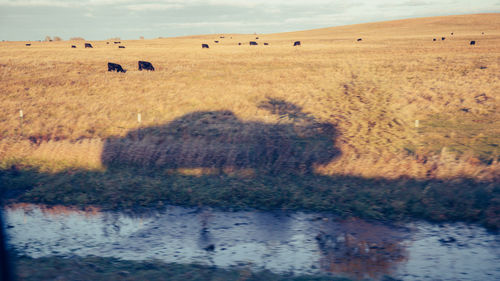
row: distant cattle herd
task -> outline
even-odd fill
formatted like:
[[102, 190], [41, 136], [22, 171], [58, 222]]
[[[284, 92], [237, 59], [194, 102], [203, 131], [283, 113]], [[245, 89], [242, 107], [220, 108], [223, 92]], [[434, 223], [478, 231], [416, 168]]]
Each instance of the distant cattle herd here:
[[[141, 71], [143, 70], [154, 71], [155, 69], [151, 63], [146, 61], [138, 61], [138, 70]], [[125, 73], [128, 70], [123, 69], [121, 65], [119, 64], [108, 62], [108, 71], [112, 71], [121, 72]], [[84, 43], [84, 48], [93, 48], [92, 43]], [[294, 41], [292, 46], [301, 46], [301, 41]], [[249, 41], [249, 45], [254, 46], [259, 44], [256, 41]], [[202, 48], [208, 49], [209, 45], [205, 43], [202, 43]], [[476, 40], [471, 40], [468, 45], [476, 45]], [[113, 41], [114, 44], [121, 44], [121, 41]], [[357, 38], [356, 41], [359, 42], [363, 40], [362, 38]], [[126, 46], [120, 45], [117, 47], [122, 49]], [[446, 37], [441, 37], [441, 41], [445, 41]], [[26, 43], [25, 46], [31, 46], [31, 43]], [[76, 45], [71, 45], [71, 48], [77, 48]], [[214, 43], [219, 43], [219, 41], [215, 39]], [[263, 45], [270, 45], [266, 41]], [[438, 41], [434, 37], [432, 41]], [[243, 45], [240, 41], [237, 45]], [[221, 39], [225, 38], [224, 36], [220, 36]], [[453, 37], [454, 33], [453, 32], [450, 33]], [[260, 37], [255, 37], [257, 41]], [[110, 44], [107, 41], [106, 44]], [[481, 33], [484, 35], [484, 32]]]
[[[294, 41], [292, 46], [301, 46], [301, 41]], [[255, 41], [249, 41], [249, 45], [254, 46], [258, 45], [259, 44]], [[84, 46], [86, 48], [93, 48], [92, 44], [90, 43], [85, 43]], [[476, 45], [476, 40], [472, 40], [468, 43], [471, 45]], [[209, 45], [205, 43], [202, 43], [202, 48], [209, 48]], [[117, 47], [121, 49], [127, 48], [125, 46], [121, 45]], [[115, 41], [112, 43], [117, 44], [121, 44], [121, 41]], [[358, 42], [360, 42], [364, 39], [360, 38], [355, 39]], [[266, 42], [262, 44], [268, 47], [269, 43]], [[441, 41], [443, 41], [447, 38], [443, 36], [442, 38], [441, 36]], [[214, 43], [218, 43], [221, 41], [217, 40], [214, 40]], [[71, 45], [71, 48], [76, 48], [76, 45]], [[433, 37], [432, 41], [437, 41], [437, 39]], [[27, 43], [26, 46], [31, 46], [31, 43]], [[225, 38], [224, 36], [220, 36], [221, 39]], [[454, 35], [454, 31], [449, 34]], [[259, 37], [255, 37], [255, 39], [259, 40]], [[242, 45], [241, 41], [240, 43], [239, 41], [238, 45]], [[484, 35], [484, 31], [480, 34]], [[106, 42], [107, 45], [111, 42]]]
[[[471, 40], [469, 43], [469, 45], [476, 45], [476, 41], [475, 40]], [[447, 38], [443, 36], [442, 38], [441, 36], [441, 41], [445, 41], [446, 39]], [[432, 41], [437, 41], [437, 39], [435, 38], [433, 38]], [[449, 34], [453, 36], [454, 34], [454, 32], [452, 32]], [[484, 35], [484, 32], [480, 33], [483, 35]], [[358, 40], [359, 42], [359, 39]]]

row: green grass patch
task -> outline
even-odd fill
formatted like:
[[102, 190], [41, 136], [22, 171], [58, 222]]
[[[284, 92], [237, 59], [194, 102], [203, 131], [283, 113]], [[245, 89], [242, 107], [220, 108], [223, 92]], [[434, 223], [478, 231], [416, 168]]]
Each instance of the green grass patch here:
[[[421, 125], [418, 129], [422, 141], [418, 145], [421, 150], [426, 150], [437, 155], [445, 147], [451, 152], [459, 156], [469, 153], [484, 163], [491, 163], [491, 161], [500, 159], [500, 121], [493, 118], [487, 118], [483, 116], [477, 116], [471, 113], [462, 112], [452, 115], [440, 114], [431, 116], [425, 120], [421, 120]], [[418, 148], [408, 146], [407, 151], [413, 151]]]

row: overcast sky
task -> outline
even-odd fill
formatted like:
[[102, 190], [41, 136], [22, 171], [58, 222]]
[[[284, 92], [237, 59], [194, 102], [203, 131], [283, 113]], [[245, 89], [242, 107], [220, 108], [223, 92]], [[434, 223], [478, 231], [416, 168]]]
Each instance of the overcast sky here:
[[114, 37], [125, 39], [137, 39], [141, 36], [150, 38], [219, 33], [270, 33], [301, 30], [369, 22], [408, 18], [447, 15], [500, 12], [500, 0], [369, 0], [183, 0], [162, 0], [158, 1], [142, 0], [0, 0], [0, 40], [43, 40], [45, 36], [59, 36], [64, 39], [72, 37], [82, 37], [88, 40], [102, 40]]

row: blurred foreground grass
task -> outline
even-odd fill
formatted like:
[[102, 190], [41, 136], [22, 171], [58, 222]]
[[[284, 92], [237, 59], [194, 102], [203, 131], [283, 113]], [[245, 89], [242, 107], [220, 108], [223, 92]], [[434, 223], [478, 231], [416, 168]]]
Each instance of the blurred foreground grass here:
[[318, 276], [300, 276], [280, 275], [267, 271], [253, 272], [248, 268], [243, 267], [239, 268], [223, 269], [208, 266], [193, 264], [186, 265], [156, 261], [128, 261], [112, 258], [90, 257], [53, 257], [39, 258], [19, 257], [16, 261], [17, 277], [19, 281], [36, 281], [47, 280], [70, 281], [82, 281], [86, 280], [101, 281], [123, 280], [132, 281], [157, 280], [182, 281], [186, 280], [235, 281], [269, 281], [273, 280], [280, 281], [350, 281], [346, 278]]

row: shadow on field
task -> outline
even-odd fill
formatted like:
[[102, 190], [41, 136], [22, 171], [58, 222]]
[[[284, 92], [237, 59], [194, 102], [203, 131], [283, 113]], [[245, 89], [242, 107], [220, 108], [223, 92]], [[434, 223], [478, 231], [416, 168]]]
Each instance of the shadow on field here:
[[317, 122], [313, 116], [303, 113], [299, 107], [281, 100], [271, 99], [260, 106], [283, 118], [287, 123], [268, 124], [260, 122], [245, 122], [239, 119], [230, 111], [205, 111], [189, 113], [162, 126], [148, 127], [129, 132], [124, 138], [111, 138], [106, 140], [102, 155], [102, 162], [107, 166], [126, 166], [130, 165], [154, 169], [202, 168], [215, 174], [225, 169], [256, 169], [262, 172], [274, 174], [283, 173], [303, 174], [312, 172], [315, 165], [327, 164], [341, 153], [334, 147], [337, 131], [334, 126], [328, 123]]
[[280, 116], [280, 122], [270, 124], [259, 122], [245, 122], [239, 119], [230, 111], [209, 111], [189, 113], [162, 126], [149, 127], [129, 132], [125, 137], [107, 139], [101, 159], [107, 168], [102, 172], [74, 168], [56, 173], [47, 173], [34, 168], [16, 164], [4, 166], [0, 171], [0, 178], [4, 195], [14, 201], [86, 206], [95, 205], [108, 209], [139, 209], [143, 207], [161, 207], [167, 204], [198, 206], [206, 205], [224, 208], [286, 209], [324, 211], [344, 216], [356, 216], [374, 219], [388, 219], [421, 218], [436, 221], [452, 221], [457, 220], [482, 223], [491, 228], [498, 228], [500, 224], [500, 185], [495, 182], [481, 182], [466, 178], [443, 180], [432, 179], [426, 180], [403, 178], [398, 179], [368, 178], [346, 175], [327, 176], [314, 173], [314, 166], [329, 163], [341, 154], [334, 144], [339, 133], [333, 125], [319, 122], [313, 116], [303, 113], [299, 107], [281, 100], [270, 99], [259, 106]]

